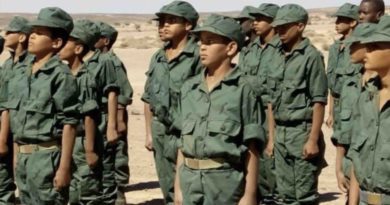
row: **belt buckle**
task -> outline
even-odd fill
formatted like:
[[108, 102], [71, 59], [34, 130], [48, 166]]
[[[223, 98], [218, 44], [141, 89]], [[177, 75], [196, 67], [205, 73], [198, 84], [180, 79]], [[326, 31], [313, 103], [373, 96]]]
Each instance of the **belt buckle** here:
[[382, 199], [381, 194], [379, 194], [375, 193], [369, 192], [367, 194], [367, 200], [368, 204], [379, 205], [383, 204], [382, 203]]

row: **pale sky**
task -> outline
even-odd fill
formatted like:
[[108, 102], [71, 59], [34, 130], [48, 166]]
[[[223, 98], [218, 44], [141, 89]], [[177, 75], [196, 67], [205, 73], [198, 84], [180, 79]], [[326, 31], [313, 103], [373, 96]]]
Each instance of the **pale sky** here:
[[[160, 9], [164, 5], [172, 1], [173, 0], [0, 0], [0, 12], [20, 13], [39, 13], [40, 8], [50, 6], [58, 6], [71, 13], [154, 13]], [[356, 4], [360, 4], [360, 0], [270, 0], [266, 1], [260, 0], [188, 0], [199, 12], [222, 11], [237, 11], [242, 9], [246, 5], [258, 6], [262, 3], [269, 2], [275, 3], [281, 5], [288, 3], [296, 3], [308, 8], [338, 7], [347, 2]], [[386, 5], [390, 5], [390, 0], [385, 0]]]

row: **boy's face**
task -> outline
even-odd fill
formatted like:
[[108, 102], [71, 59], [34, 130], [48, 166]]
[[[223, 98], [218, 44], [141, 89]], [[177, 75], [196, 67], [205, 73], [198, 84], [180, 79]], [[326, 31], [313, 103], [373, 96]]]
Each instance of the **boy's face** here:
[[4, 40], [5, 38], [4, 47], [7, 48], [12, 49], [12, 50], [16, 49], [17, 46], [19, 42], [19, 38], [24, 34], [17, 32], [12, 32], [8, 31], [5, 33], [5, 37]]
[[362, 44], [358, 43], [360, 42], [354, 42], [350, 47], [351, 62], [356, 64], [359, 63], [364, 63], [364, 59], [366, 54], [366, 47]]
[[259, 16], [256, 16], [254, 21], [253, 24], [253, 29], [255, 32], [257, 36], [261, 36], [269, 33], [273, 28], [271, 24], [273, 20], [272, 18], [261, 15], [257, 15]]
[[102, 36], [101, 36], [97, 42], [95, 44], [95, 48], [98, 49], [102, 50], [106, 45], [105, 44], [107, 38]]
[[202, 64], [206, 66], [207, 67], [215, 65], [218, 65], [227, 58], [229, 57], [228, 54], [228, 45], [230, 42], [225, 38], [216, 34], [210, 32], [204, 31], [200, 33], [200, 57]]
[[54, 49], [54, 41], [51, 37], [51, 33], [49, 29], [46, 27], [39, 26], [35, 26], [34, 28], [33, 26], [32, 32], [29, 38], [28, 48], [28, 52], [29, 52], [36, 55], [38, 54], [45, 53], [49, 53], [53, 51]]
[[344, 17], [338, 16], [336, 20], [336, 28], [335, 26], [336, 31], [338, 34], [342, 34], [344, 35], [350, 32], [350, 31], [353, 27], [353, 25], [352, 25], [354, 20], [346, 17]]
[[246, 35], [248, 35], [252, 32], [253, 24], [253, 20], [252, 20], [248, 18], [241, 18], [243, 19], [239, 19], [239, 22], [243, 31]]
[[75, 39], [70, 37], [66, 44], [61, 50], [58, 54], [61, 60], [66, 60], [68, 61], [72, 59], [76, 56], [76, 50], [77, 44]]
[[283, 44], [287, 44], [296, 39], [301, 35], [303, 31], [305, 26], [304, 27], [303, 23], [294, 23], [296, 22], [282, 25], [276, 27], [276, 31], [278, 34]]
[[359, 19], [360, 23], [375, 23], [379, 22], [380, 16], [380, 15], [375, 9], [373, 2], [363, 2], [360, 4], [359, 13]]
[[390, 42], [378, 42], [374, 43], [370, 43], [365, 45], [367, 50], [367, 52], [365, 56], [364, 63], [365, 69], [375, 71], [379, 73], [387, 72], [390, 68], [390, 61], [388, 60], [390, 57]]
[[158, 28], [160, 37], [160, 39], [167, 41], [169, 41], [178, 37], [182, 36], [186, 34], [191, 30], [192, 26], [189, 22], [187, 22], [184, 18], [172, 15], [166, 14], [160, 17], [158, 24]]

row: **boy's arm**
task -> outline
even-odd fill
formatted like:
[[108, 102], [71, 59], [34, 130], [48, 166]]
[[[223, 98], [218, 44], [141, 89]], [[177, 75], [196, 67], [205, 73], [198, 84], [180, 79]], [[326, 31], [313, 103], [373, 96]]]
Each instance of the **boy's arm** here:
[[152, 151], [153, 150], [152, 137], [151, 123], [153, 115], [150, 109], [150, 105], [149, 104], [145, 102], [144, 105], [145, 124], [146, 132], [145, 147], [147, 150]]
[[310, 159], [318, 155], [319, 151], [318, 141], [320, 136], [321, 128], [323, 122], [325, 107], [323, 103], [314, 103], [313, 110], [313, 115], [312, 128], [308, 139], [304, 146], [303, 153], [303, 157], [306, 159]]
[[345, 147], [343, 145], [337, 144], [336, 147], [337, 150], [336, 155], [336, 175], [338, 183], [338, 186], [341, 191], [345, 193], [347, 193], [349, 188], [349, 183], [348, 179], [344, 176], [342, 164], [343, 158], [345, 157], [346, 151]]
[[98, 160], [98, 156], [94, 148], [95, 146], [95, 134], [96, 126], [95, 121], [92, 116], [86, 115], [84, 118], [85, 136], [86, 140], [85, 147], [84, 146], [85, 150], [86, 159], [87, 163], [90, 168], [94, 168], [96, 165]]
[[332, 95], [330, 95], [329, 98], [329, 103], [328, 101], [329, 106], [329, 110], [328, 115], [329, 113], [327, 120], [326, 119], [326, 124], [328, 128], [332, 128], [334, 123], [334, 114], [333, 116], [334, 112], [333, 114], [334, 99]]
[[106, 134], [108, 143], [112, 144], [117, 142], [116, 141], [118, 140], [117, 125], [117, 108], [118, 104], [117, 99], [117, 93], [114, 91], [110, 91], [108, 94], [108, 118], [107, 129]]
[[358, 181], [357, 180], [354, 169], [354, 166], [351, 166], [351, 174], [350, 172], [351, 179], [350, 184], [349, 195], [348, 197], [349, 203], [347, 204], [352, 205], [358, 205], [359, 203], [359, 190], [360, 190]]
[[76, 131], [75, 125], [65, 124], [63, 128], [62, 142], [60, 164], [55, 174], [54, 181], [53, 181], [55, 189], [59, 191], [63, 188], [67, 187], [70, 183], [71, 177], [71, 166], [72, 156], [74, 144], [75, 139]]
[[0, 131], [0, 157], [2, 157], [6, 155], [8, 153], [9, 149], [7, 145], [9, 133], [10, 128], [9, 119], [9, 114], [8, 110], [5, 110], [1, 112], [1, 116]]
[[274, 143], [275, 127], [276, 123], [275, 122], [272, 108], [272, 104], [270, 103], [268, 103], [267, 113], [268, 115], [268, 140], [267, 145], [265, 149], [266, 154], [271, 157], [272, 156], [273, 156]]
[[181, 201], [183, 200], [182, 191], [180, 185], [180, 175], [179, 170], [180, 172], [180, 167], [183, 165], [184, 161], [184, 157], [181, 151], [181, 149], [178, 149], [177, 159], [176, 166], [176, 171], [174, 185], [174, 194], [175, 200], [174, 198], [175, 205], [182, 205], [183, 202]]
[[238, 205], [255, 205], [256, 203], [257, 183], [258, 169], [259, 163], [258, 156], [259, 158], [258, 147], [257, 149], [256, 144], [253, 140], [249, 142], [248, 151], [246, 156], [245, 165], [245, 180], [246, 182], [245, 187], [245, 191], [243, 196], [239, 202]]

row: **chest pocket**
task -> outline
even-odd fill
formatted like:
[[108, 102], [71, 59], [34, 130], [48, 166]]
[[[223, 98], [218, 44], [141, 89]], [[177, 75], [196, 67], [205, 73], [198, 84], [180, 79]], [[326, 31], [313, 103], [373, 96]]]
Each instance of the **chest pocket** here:
[[237, 136], [241, 131], [241, 126], [238, 122], [230, 120], [219, 121], [217, 120], [212, 120], [214, 121], [209, 121], [208, 126], [208, 131], [211, 136], [215, 135], [220, 134], [231, 136]]
[[51, 98], [47, 99], [39, 99], [33, 100], [28, 101], [25, 107], [25, 109], [27, 113], [27, 119], [25, 125], [26, 131], [31, 133], [27, 133], [25, 134], [30, 134], [35, 135], [33, 134], [44, 135], [49, 135], [53, 134], [53, 131], [55, 127], [55, 115], [53, 114], [54, 110], [54, 104]]
[[287, 108], [292, 109], [298, 109], [306, 107], [307, 104], [306, 99], [306, 83], [304, 82], [299, 83], [296, 81], [292, 81], [290, 82], [285, 82], [284, 85], [285, 94], [284, 96]]

